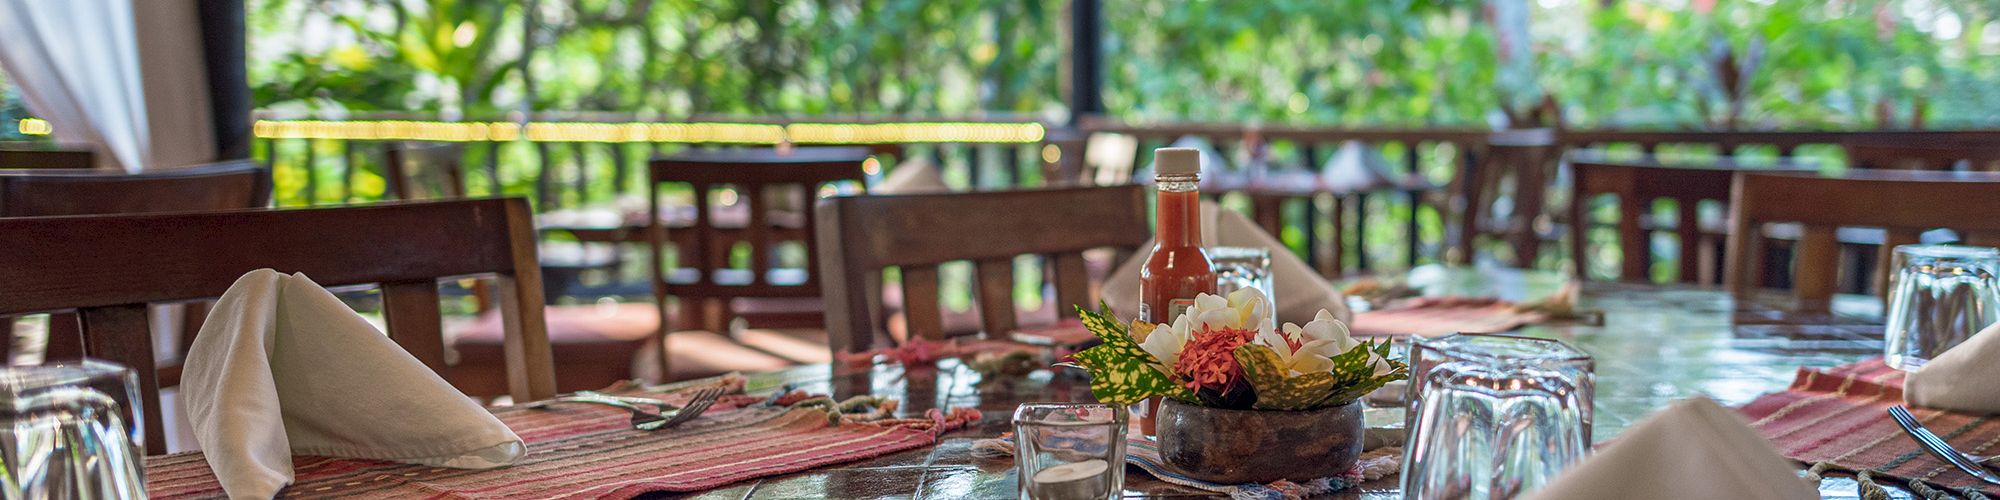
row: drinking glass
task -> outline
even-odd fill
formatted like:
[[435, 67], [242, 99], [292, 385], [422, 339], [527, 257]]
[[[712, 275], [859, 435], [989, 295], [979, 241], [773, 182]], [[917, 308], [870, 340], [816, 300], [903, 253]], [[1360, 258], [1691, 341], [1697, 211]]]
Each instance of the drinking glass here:
[[0, 473], [0, 498], [145, 498], [142, 464], [144, 425], [134, 403], [139, 400], [136, 375], [120, 365], [94, 360], [78, 362], [0, 369], [0, 443]]
[[1557, 340], [1499, 335], [1455, 334], [1416, 340], [1411, 353], [1413, 379], [1410, 388], [1409, 437], [1403, 464], [1402, 489], [1407, 498], [1512, 498], [1546, 484], [1564, 469], [1582, 460], [1589, 449], [1594, 365], [1589, 355]]
[[1904, 370], [1915, 370], [1942, 352], [1964, 341], [1984, 328], [2000, 320], [2000, 286], [1996, 286], [1995, 275], [2000, 266], [2000, 251], [1993, 248], [1941, 245], [1902, 245], [1895, 249], [1892, 264], [1895, 273], [1890, 277], [1885, 330], [1885, 360], [1888, 365]]
[[1218, 278], [1217, 294], [1226, 295], [1236, 290], [1247, 288], [1256, 288], [1263, 292], [1267, 299], [1275, 300], [1274, 290], [1270, 273], [1271, 252], [1268, 248], [1254, 247], [1211, 247], [1207, 249]]
[[1127, 412], [1124, 408], [1101, 404], [1067, 403], [1027, 403], [1018, 407], [1014, 415], [1017, 463], [1019, 467], [1019, 497], [1025, 500], [1102, 500], [1118, 498], [1122, 492], [1125, 457]]

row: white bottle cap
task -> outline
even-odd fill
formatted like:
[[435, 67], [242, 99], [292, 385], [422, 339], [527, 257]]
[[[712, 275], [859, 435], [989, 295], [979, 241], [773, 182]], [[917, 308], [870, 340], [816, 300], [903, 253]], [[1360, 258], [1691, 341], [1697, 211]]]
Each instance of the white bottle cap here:
[[1199, 149], [1180, 147], [1168, 147], [1155, 149], [1155, 175], [1194, 175], [1200, 173], [1201, 161], [1201, 155]]

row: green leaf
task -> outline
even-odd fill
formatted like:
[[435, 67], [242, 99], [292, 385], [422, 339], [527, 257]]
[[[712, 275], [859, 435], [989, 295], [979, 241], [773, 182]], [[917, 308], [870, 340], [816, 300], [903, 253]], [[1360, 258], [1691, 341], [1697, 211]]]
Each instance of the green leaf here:
[[1125, 405], [1134, 404], [1151, 397], [1164, 396], [1190, 402], [1196, 398], [1187, 388], [1174, 383], [1170, 377], [1154, 366], [1160, 362], [1138, 346], [1129, 336], [1125, 327], [1108, 313], [1109, 308], [1101, 305], [1106, 312], [1090, 312], [1077, 305], [1080, 317], [1086, 328], [1101, 340], [1102, 344], [1077, 352], [1073, 356], [1078, 365], [1090, 371], [1092, 395], [1101, 403]]

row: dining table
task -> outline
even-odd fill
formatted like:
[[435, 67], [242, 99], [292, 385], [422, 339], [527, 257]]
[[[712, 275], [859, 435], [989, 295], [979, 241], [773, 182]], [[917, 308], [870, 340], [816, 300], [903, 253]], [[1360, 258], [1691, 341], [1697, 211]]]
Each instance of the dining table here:
[[[1524, 327], [1515, 334], [1560, 339], [1595, 357], [1594, 438], [1601, 444], [1653, 412], [1687, 396], [1706, 395], [1726, 405], [1742, 405], [1766, 393], [1784, 390], [1800, 367], [1828, 368], [1882, 355], [1881, 301], [1868, 296], [1838, 296], [1829, 313], [1789, 312], [1789, 296], [1776, 291], [1738, 300], [1722, 290], [1688, 285], [1592, 282], [1580, 284], [1576, 308], [1602, 312], [1602, 321], [1541, 323]], [[939, 435], [934, 445], [789, 473], [730, 483], [703, 492], [650, 494], [646, 497], [720, 499], [797, 498], [1016, 498], [1018, 472], [1011, 460], [974, 453], [975, 444], [1013, 430], [1009, 416], [1022, 403], [1048, 401], [1093, 401], [1087, 379], [1077, 370], [1062, 366], [992, 382], [956, 360], [945, 359], [930, 367], [907, 370], [896, 363], [811, 365], [763, 373], [742, 374], [743, 391], [752, 395], [801, 391], [843, 398], [863, 394], [900, 400], [896, 417], [919, 417], [932, 409], [977, 408], [984, 417], [976, 422]], [[1554, 294], [1571, 281], [1562, 273], [1490, 267], [1448, 267], [1432, 265], [1415, 268], [1401, 277], [1410, 288], [1428, 296], [1487, 296], [1512, 301], [1529, 301]], [[1213, 494], [1163, 482], [1134, 468], [1125, 475], [1125, 498], [1209, 497]], [[1335, 494], [1330, 498], [1400, 498], [1397, 477], [1390, 475]], [[1860, 498], [1856, 480], [1830, 473], [1819, 485], [1823, 498]], [[1372, 421], [1401, 421], [1399, 408], [1372, 408], [1367, 411], [1395, 413]], [[665, 391], [714, 381], [692, 380], [647, 389]], [[1895, 485], [1888, 484], [1892, 496], [1909, 497]]]
[[[1560, 339], [1590, 353], [1596, 361], [1594, 438], [1602, 444], [1650, 413], [1689, 396], [1706, 395], [1726, 405], [1742, 405], [1763, 394], [1786, 389], [1799, 367], [1831, 367], [1882, 355], [1881, 301], [1867, 296], [1840, 296], [1830, 313], [1791, 313], [1788, 294], [1774, 292], [1738, 301], [1722, 290], [1684, 285], [1591, 282], [1581, 285], [1579, 307], [1603, 312], [1602, 324], [1550, 323], [1526, 326], [1515, 334]], [[902, 399], [902, 413], [916, 416], [932, 408], [977, 407], [986, 417], [976, 425], [946, 434], [934, 446], [841, 465], [746, 482], [682, 496], [706, 499], [777, 498], [1016, 498], [1017, 471], [1008, 458], [981, 458], [971, 451], [974, 443], [1012, 430], [1009, 415], [1022, 403], [1042, 401], [1092, 401], [1087, 381], [1081, 375], [1044, 371], [1004, 384], [979, 384], [980, 374], [946, 360], [931, 374], [913, 377], [891, 363], [864, 370], [837, 370], [821, 364], [747, 376], [749, 392], [793, 387], [845, 396], [868, 393]], [[1406, 273], [1407, 284], [1427, 295], [1450, 296], [1484, 295], [1526, 302], [1554, 293], [1568, 281], [1561, 273], [1513, 269], [1424, 266]], [[1125, 498], [1209, 497], [1213, 494], [1163, 482], [1133, 468], [1126, 475]], [[1335, 494], [1331, 498], [1402, 498], [1393, 475]], [[1855, 480], [1832, 473], [1819, 484], [1823, 499], [1860, 498]], [[1907, 497], [1907, 492], [1887, 484], [1892, 496]]]

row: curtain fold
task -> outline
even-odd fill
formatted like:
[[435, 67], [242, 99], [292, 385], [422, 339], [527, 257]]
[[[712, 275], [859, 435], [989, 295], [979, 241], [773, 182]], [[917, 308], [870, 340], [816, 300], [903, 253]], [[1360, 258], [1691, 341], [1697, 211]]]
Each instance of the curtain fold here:
[[0, 44], [0, 64], [20, 91], [30, 111], [51, 123], [57, 141], [93, 144], [100, 151], [100, 168], [116, 168], [131, 172], [195, 164], [213, 160], [213, 136], [201, 55], [199, 25], [193, 0], [0, 0], [0, 33], [9, 33], [8, 41]]

